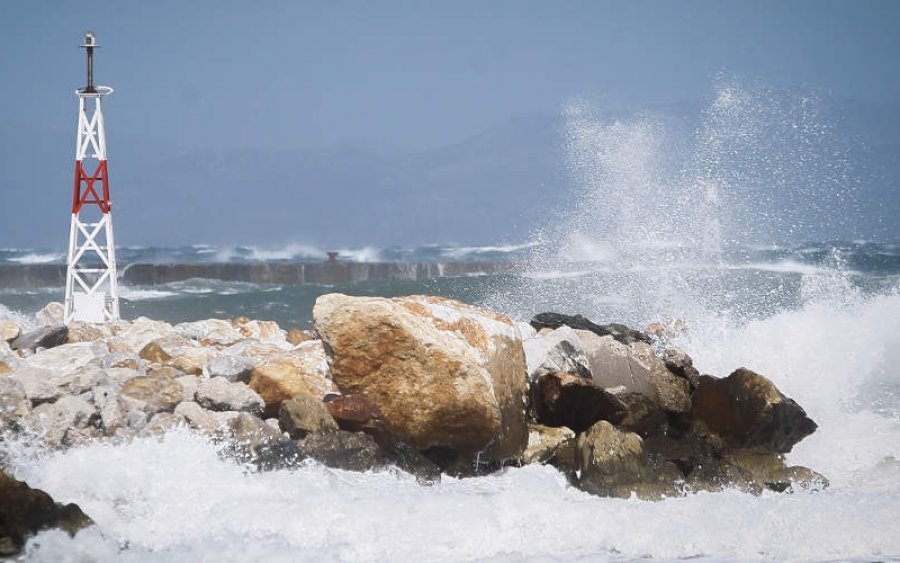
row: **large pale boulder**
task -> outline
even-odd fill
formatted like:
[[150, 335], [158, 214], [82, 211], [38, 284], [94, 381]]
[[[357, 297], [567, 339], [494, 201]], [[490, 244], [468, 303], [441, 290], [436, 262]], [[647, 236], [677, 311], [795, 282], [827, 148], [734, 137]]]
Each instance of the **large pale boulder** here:
[[244, 383], [232, 383], [223, 377], [207, 378], [200, 379], [196, 392], [197, 403], [205, 408], [218, 411], [244, 411], [258, 414], [262, 413], [265, 403], [261, 397]]
[[436, 449], [468, 460], [480, 452], [484, 460], [498, 460], [520, 456], [528, 441], [524, 407], [526, 388], [525, 360], [519, 333], [512, 321], [500, 315], [445, 298], [417, 296], [388, 299], [328, 294], [318, 299], [313, 311], [315, 325], [331, 355], [332, 378], [343, 393], [366, 396], [382, 415], [387, 429], [399, 438], [423, 450]]
[[565, 372], [591, 378], [590, 366], [583, 347], [575, 330], [567, 326], [562, 326], [543, 336], [534, 336], [523, 341], [523, 347], [525, 355], [528, 374], [533, 379], [543, 372]]
[[69, 429], [84, 428], [95, 413], [94, 407], [82, 398], [73, 396], [66, 396], [53, 403], [47, 403], [37, 406], [26, 419], [29, 427], [38, 434], [47, 445], [59, 447]]
[[238, 329], [234, 328], [230, 321], [218, 319], [208, 319], [200, 321], [181, 323], [175, 326], [174, 329], [180, 336], [198, 341], [203, 344], [215, 347], [224, 347], [235, 343], [245, 338]]
[[4, 320], [0, 322], [0, 341], [10, 341], [18, 337], [21, 332], [21, 327], [15, 320]]
[[65, 309], [63, 304], [58, 302], [50, 302], [35, 314], [36, 321], [40, 325], [62, 325], [64, 322], [64, 313]]
[[138, 354], [149, 342], [175, 334], [173, 327], [167, 323], [142, 317], [130, 322], [122, 322], [114, 328], [115, 336], [107, 340], [109, 352], [128, 352]]
[[250, 387], [262, 397], [268, 407], [274, 410], [278, 409], [283, 402], [298, 395], [302, 395], [321, 400], [326, 394], [337, 391], [329, 377], [330, 373], [324, 346], [321, 340], [310, 340], [299, 345], [289, 352], [281, 351], [263, 356], [262, 362], [250, 371]]
[[78, 395], [86, 392], [108, 379], [105, 373], [98, 369], [88, 367], [67, 372], [63, 371], [55, 371], [41, 367], [26, 366], [19, 369], [8, 376], [22, 385], [29, 400], [36, 402], [44, 402], [53, 401], [67, 395]]
[[23, 364], [29, 367], [50, 370], [57, 374], [69, 373], [80, 369], [92, 363], [99, 368], [101, 364], [101, 360], [106, 351], [105, 347], [101, 343], [83, 342], [65, 344], [48, 349], [42, 350], [23, 360]]
[[735, 448], [755, 448], [778, 453], [788, 453], [795, 444], [814, 431], [818, 427], [794, 400], [784, 396], [770, 380], [746, 368], [740, 368], [727, 377], [720, 379], [709, 376], [701, 376], [693, 398], [692, 418], [699, 433], [710, 432], [721, 438], [725, 446]]
[[639, 393], [654, 401], [665, 411], [676, 413], [684, 413], [690, 409], [690, 387], [687, 380], [672, 373], [667, 369], [664, 361], [657, 357], [649, 345], [640, 341], [634, 341], [629, 344], [624, 344], [615, 339], [613, 335], [601, 336], [589, 331], [575, 330], [584, 347], [594, 380], [605, 389], [624, 387], [628, 392]]

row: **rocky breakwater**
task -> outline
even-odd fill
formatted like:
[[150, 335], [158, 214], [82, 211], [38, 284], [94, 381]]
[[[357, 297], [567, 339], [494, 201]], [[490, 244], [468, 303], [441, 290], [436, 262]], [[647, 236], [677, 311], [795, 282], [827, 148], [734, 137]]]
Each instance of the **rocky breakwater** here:
[[[61, 324], [59, 304], [50, 304], [37, 318], [46, 326], [27, 332], [12, 322], [4, 322], [0, 350], [0, 431], [4, 439], [32, 440], [52, 449], [156, 437], [179, 428], [203, 434], [221, 445], [221, 454], [262, 469], [289, 467], [308, 458], [336, 468], [359, 471], [394, 465], [414, 474], [425, 484], [445, 473], [476, 476], [509, 465], [547, 462], [567, 474], [574, 485], [598, 495], [651, 498], [732, 487], [752, 492], [826, 486], [825, 478], [806, 468], [785, 466], [783, 454], [816, 428], [804, 411], [763, 376], [743, 368], [722, 379], [699, 374], [686, 354], [621, 325], [597, 325], [581, 317], [540, 314], [529, 324], [514, 322], [501, 315], [444, 298], [416, 296], [389, 299], [331, 294], [319, 298], [314, 308], [315, 331], [284, 330], [274, 323], [240, 317], [230, 321], [211, 319], [174, 325], [144, 318], [101, 325]], [[6, 542], [18, 546], [25, 531]]]

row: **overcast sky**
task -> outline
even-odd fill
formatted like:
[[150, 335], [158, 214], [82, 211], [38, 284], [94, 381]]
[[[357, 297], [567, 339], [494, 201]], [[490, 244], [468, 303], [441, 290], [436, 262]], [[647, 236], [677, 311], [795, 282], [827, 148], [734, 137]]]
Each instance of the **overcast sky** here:
[[557, 112], [568, 99], [585, 96], [613, 107], [699, 100], [710, 95], [715, 74], [722, 72], [775, 87], [808, 87], [832, 96], [878, 102], [900, 98], [900, 2], [892, 1], [498, 1], [343, 1], [299, 2], [29, 0], [0, 2], [5, 54], [0, 57], [0, 80], [8, 95], [0, 108], [0, 124], [27, 123], [48, 129], [74, 131], [75, 99], [71, 92], [84, 83], [83, 51], [77, 48], [85, 29], [94, 30], [102, 47], [96, 61], [96, 81], [116, 87], [116, 94], [107, 104], [108, 131], [115, 137], [138, 136], [186, 148], [235, 146], [282, 147], [353, 145], [406, 149], [450, 143], [513, 116], [539, 111]]

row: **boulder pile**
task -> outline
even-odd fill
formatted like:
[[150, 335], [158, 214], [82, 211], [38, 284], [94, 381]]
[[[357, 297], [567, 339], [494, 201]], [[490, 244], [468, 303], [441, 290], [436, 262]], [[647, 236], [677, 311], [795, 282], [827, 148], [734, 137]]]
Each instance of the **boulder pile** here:
[[54, 314], [42, 315], [52, 324], [27, 332], [10, 320], [3, 323], [0, 344], [0, 433], [31, 435], [51, 448], [68, 448], [94, 441], [117, 441], [160, 435], [176, 427], [187, 427], [224, 443], [223, 452], [264, 469], [288, 466], [308, 457], [342, 469], [367, 470], [390, 463], [415, 474], [423, 483], [438, 479], [441, 473], [476, 475], [507, 465], [548, 462], [567, 474], [574, 485], [597, 495], [653, 498], [735, 486], [750, 492], [826, 486], [825, 478], [806, 468], [785, 466], [783, 455], [817, 427], [800, 406], [761, 375], [742, 367], [723, 379], [700, 374], [684, 351], [664, 347], [659, 339], [618, 324], [598, 325], [583, 317], [544, 313], [525, 324], [454, 300], [424, 296], [385, 298], [331, 294], [319, 297], [313, 311], [315, 331], [283, 330], [273, 322], [237, 318], [231, 321], [214, 319], [173, 325], [145, 318], [98, 325], [52, 323]]

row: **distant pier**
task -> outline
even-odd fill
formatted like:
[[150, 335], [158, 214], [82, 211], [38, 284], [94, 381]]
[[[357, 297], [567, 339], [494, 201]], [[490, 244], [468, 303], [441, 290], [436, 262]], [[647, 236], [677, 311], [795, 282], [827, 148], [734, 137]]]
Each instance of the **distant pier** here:
[[[516, 265], [510, 262], [398, 262], [366, 263], [331, 260], [319, 263], [135, 263], [119, 268], [119, 283], [136, 286], [153, 286], [196, 278], [265, 284], [335, 284], [374, 281], [421, 281], [435, 278], [510, 272]], [[64, 287], [66, 279], [66, 266], [62, 264], [0, 264], [0, 289], [22, 289], [52, 287]]]

